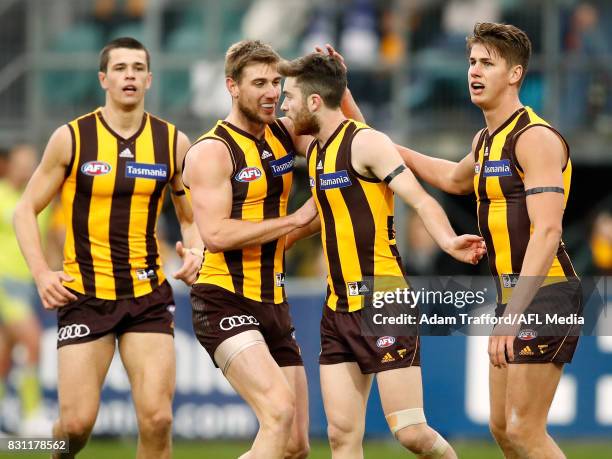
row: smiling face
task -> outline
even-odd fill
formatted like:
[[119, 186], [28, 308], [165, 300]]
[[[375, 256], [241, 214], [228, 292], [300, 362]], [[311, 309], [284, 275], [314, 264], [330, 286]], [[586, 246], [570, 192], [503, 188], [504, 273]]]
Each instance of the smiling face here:
[[105, 72], [99, 72], [99, 78], [101, 86], [107, 93], [107, 101], [109, 98], [116, 104], [128, 108], [137, 106], [144, 103], [144, 97], [151, 84], [152, 76], [148, 69], [146, 52], [144, 50], [125, 48], [110, 49], [108, 63]]
[[284, 83], [283, 92], [284, 98], [281, 109], [293, 123], [295, 135], [314, 135], [318, 133], [320, 129], [320, 125], [315, 115], [308, 110], [306, 98], [304, 97], [295, 77], [287, 77]]
[[227, 79], [227, 86], [233, 99], [243, 116], [251, 122], [258, 124], [268, 124], [273, 122], [276, 116], [276, 108], [280, 95], [280, 89], [281, 77], [277, 70], [276, 64], [257, 63], [253, 63], [246, 66], [242, 71], [239, 82], [229, 77]]
[[475, 43], [471, 49], [469, 59], [468, 82], [471, 100], [476, 105], [483, 109], [489, 109], [497, 105], [500, 101], [504, 99], [508, 91], [512, 91], [518, 95], [519, 86], [523, 72], [522, 66], [518, 65], [510, 66], [508, 63], [495, 49], [489, 48], [480, 43]]

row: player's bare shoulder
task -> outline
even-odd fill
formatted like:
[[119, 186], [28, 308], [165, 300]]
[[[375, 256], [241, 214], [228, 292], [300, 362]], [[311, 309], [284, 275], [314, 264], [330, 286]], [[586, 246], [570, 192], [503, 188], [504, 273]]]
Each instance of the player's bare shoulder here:
[[64, 124], [56, 129], [51, 135], [44, 151], [42, 161], [49, 165], [59, 166], [67, 168], [70, 164], [74, 155], [75, 141], [72, 129], [68, 124]]
[[201, 176], [202, 174], [219, 176], [224, 177], [230, 177], [235, 167], [234, 166], [229, 147], [223, 140], [215, 138], [204, 138], [194, 143], [189, 149], [186, 154], [183, 175], [183, 181], [185, 185], [189, 187], [194, 178]]
[[515, 141], [515, 151], [516, 157], [520, 165], [524, 167], [526, 163], [533, 163], [534, 161], [543, 166], [558, 164], [565, 165], [568, 154], [567, 148], [565, 143], [559, 134], [551, 128], [546, 126], [533, 126], [521, 133]]

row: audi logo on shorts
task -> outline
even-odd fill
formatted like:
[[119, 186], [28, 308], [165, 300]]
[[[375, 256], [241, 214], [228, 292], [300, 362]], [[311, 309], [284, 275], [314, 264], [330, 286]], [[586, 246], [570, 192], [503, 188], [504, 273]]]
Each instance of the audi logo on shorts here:
[[60, 328], [58, 331], [58, 341], [61, 341], [75, 338], [79, 338], [84, 337], [90, 334], [90, 330], [88, 326], [84, 324], [72, 324]]
[[246, 325], [259, 325], [259, 322], [253, 316], [243, 315], [233, 316], [223, 318], [220, 323], [220, 328], [225, 331], [230, 330], [234, 328]]

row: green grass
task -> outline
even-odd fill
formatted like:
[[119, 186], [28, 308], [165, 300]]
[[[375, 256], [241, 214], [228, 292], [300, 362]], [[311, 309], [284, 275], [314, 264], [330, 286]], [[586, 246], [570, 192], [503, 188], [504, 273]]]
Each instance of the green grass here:
[[[174, 459], [234, 459], [247, 450], [249, 444], [245, 442], [193, 442], [177, 441], [174, 446]], [[116, 459], [133, 458], [135, 454], [135, 440], [95, 440], [89, 443], [86, 449], [77, 457], [84, 459]], [[561, 446], [569, 459], [581, 459], [612, 458], [612, 441], [604, 442], [600, 440], [586, 441], [562, 442]], [[460, 458], [471, 459], [494, 459], [503, 457], [495, 445], [486, 441], [452, 441], [454, 446]], [[366, 440], [365, 445], [365, 459], [397, 459], [412, 457], [395, 442]], [[312, 445], [311, 459], [321, 459], [330, 457], [329, 449], [326, 443], [322, 441], [315, 441]], [[39, 453], [0, 453], [0, 458], [29, 459], [48, 458], [49, 454]]]

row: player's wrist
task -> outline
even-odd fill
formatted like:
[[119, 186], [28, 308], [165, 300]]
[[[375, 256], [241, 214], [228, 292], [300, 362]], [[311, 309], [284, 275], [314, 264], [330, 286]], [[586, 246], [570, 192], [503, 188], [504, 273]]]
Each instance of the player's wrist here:
[[205, 257], [204, 256], [204, 249], [202, 248], [196, 247], [192, 247], [190, 248], [185, 248], [185, 253], [190, 253], [195, 256], [201, 258]]

